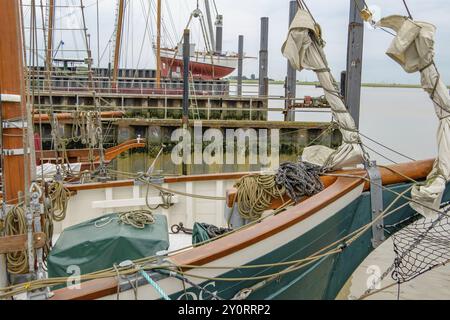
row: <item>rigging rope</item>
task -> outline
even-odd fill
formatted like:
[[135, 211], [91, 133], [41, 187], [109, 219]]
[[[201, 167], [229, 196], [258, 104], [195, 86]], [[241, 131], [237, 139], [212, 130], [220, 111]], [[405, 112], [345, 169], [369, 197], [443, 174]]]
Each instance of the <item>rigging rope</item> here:
[[[293, 272], [313, 263], [318, 260], [330, 255], [338, 254], [367, 232], [376, 221], [373, 221], [368, 224], [327, 246], [306, 258], [299, 260], [282, 262], [273, 264], [261, 265], [237, 266], [217, 266], [213, 267], [201, 266], [178, 266], [183, 268], [218, 269], [247, 269], [276, 266], [287, 266], [292, 265], [292, 267], [278, 273], [254, 277], [238, 278], [224, 278], [226, 279], [204, 277], [180, 272], [180, 275], [203, 279], [205, 278], [217, 280], [231, 281], [261, 280], [278, 278], [283, 275]], [[0, 288], [4, 293], [0, 294], [0, 298], [9, 297], [21, 292], [57, 285], [66, 282], [68, 278], [57, 278], [30, 282], [25, 288], [23, 285], [16, 285], [5, 288]], [[82, 276], [82, 281], [113, 277], [117, 274], [113, 268]], [[386, 218], [394, 213], [406, 205], [399, 206], [399, 207], [388, 212], [399, 199], [408, 199], [404, 194], [400, 194], [384, 186], [386, 190], [398, 195], [398, 196], [385, 211], [380, 217]], [[156, 257], [149, 257], [135, 261], [136, 264], [147, 264], [155, 261]], [[146, 268], [146, 270], [156, 269], [161, 270], [175, 271], [169, 267], [152, 265], [153, 267]], [[267, 218], [263, 217], [261, 219], [250, 224], [234, 230], [230, 233], [238, 232]], [[135, 274], [135, 271], [125, 269], [118, 272], [122, 275], [130, 275]], [[171, 252], [174, 254], [192, 247], [192, 246]], [[277, 212], [284, 210], [287, 206], [282, 206]], [[359, 176], [353, 176], [365, 180], [369, 179]], [[349, 243], [343, 247], [342, 243]], [[277, 215], [275, 213], [270, 216]], [[342, 175], [346, 177], [349, 175]], [[204, 241], [206, 243], [211, 241]]]
[[[370, 141], [386, 149], [411, 161], [418, 161], [396, 150], [385, 145], [384, 144], [377, 141], [360, 132], [360, 135]], [[367, 148], [367, 145], [366, 146]]]
[[69, 199], [71, 194], [69, 190], [65, 187], [63, 182], [59, 181], [55, 181], [49, 185], [48, 190], [48, 195], [51, 202], [50, 212], [53, 221], [59, 222], [63, 221], [66, 217]]
[[159, 285], [143, 270], [139, 270], [140, 273], [146, 280], [159, 294], [164, 300], [171, 300], [169, 297]]
[[411, 12], [407, 3], [406, 0], [403, 0], [403, 3], [410, 19], [412, 20], [413, 18]]

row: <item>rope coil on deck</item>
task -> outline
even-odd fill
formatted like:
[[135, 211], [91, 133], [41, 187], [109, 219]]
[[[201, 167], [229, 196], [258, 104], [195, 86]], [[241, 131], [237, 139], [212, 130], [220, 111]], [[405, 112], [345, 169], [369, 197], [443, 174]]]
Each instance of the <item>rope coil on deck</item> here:
[[118, 215], [119, 221], [120, 222], [124, 224], [132, 226], [135, 228], [139, 229], [143, 229], [148, 225], [154, 224], [155, 220], [150, 210], [137, 210], [137, 211], [133, 211], [121, 213]]
[[282, 199], [286, 191], [284, 187], [276, 184], [274, 175], [250, 175], [242, 178], [236, 183], [235, 188], [237, 188], [238, 209], [241, 217], [246, 220], [253, 221], [261, 218], [262, 214], [267, 210], [274, 199]]
[[297, 203], [305, 196], [312, 196], [324, 190], [324, 186], [320, 178], [320, 174], [323, 170], [319, 167], [305, 162], [301, 162], [295, 163], [287, 162], [282, 164], [281, 164], [275, 178], [276, 179], [276, 183], [285, 187], [287, 195]]
[[284, 202], [284, 195], [287, 194], [293, 201], [297, 203], [305, 196], [312, 196], [322, 191], [324, 187], [319, 175], [323, 172], [323, 168], [304, 162], [293, 163], [287, 162], [282, 164], [275, 175], [251, 175], [241, 178], [235, 186], [237, 190], [237, 200], [238, 210], [241, 217], [246, 220], [253, 221], [261, 218], [263, 212], [267, 210], [275, 199], [280, 199]]

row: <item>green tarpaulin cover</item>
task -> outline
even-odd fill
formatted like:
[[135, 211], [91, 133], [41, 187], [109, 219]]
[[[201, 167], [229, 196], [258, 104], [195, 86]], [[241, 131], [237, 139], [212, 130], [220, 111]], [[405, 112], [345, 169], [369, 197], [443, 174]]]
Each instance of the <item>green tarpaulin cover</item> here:
[[211, 239], [207, 230], [203, 225], [199, 223], [195, 223], [194, 226], [192, 236], [192, 242], [193, 246], [196, 246], [202, 243]]
[[[111, 268], [115, 262], [118, 264], [126, 260], [134, 260], [155, 255], [158, 251], [168, 250], [169, 246], [169, 241], [168, 226], [166, 217], [161, 215], [154, 215], [155, 223], [147, 226], [143, 229], [139, 229], [118, 222], [117, 218], [117, 214], [111, 214], [72, 227], [64, 230], [51, 252], [47, 260], [48, 274], [50, 278], [72, 276], [73, 267], [79, 267], [81, 274], [85, 274]], [[70, 266], [72, 271], [67, 271]]]

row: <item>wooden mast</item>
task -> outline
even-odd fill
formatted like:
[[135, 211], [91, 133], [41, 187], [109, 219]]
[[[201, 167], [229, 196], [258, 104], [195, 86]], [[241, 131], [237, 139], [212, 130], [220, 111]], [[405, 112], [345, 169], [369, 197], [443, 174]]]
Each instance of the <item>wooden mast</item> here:
[[53, 38], [54, 32], [55, 10], [54, 1], [56, 0], [49, 0], [49, 4], [48, 11], [49, 9], [48, 24], [47, 46], [46, 63], [46, 68], [47, 86], [50, 87], [51, 83], [51, 77], [53, 61], [53, 44], [54, 40]]
[[115, 44], [114, 54], [113, 79], [113, 87], [117, 89], [117, 84], [119, 69], [120, 55], [121, 47], [122, 35], [123, 27], [123, 23], [125, 7], [125, 0], [119, 0], [118, 15]]
[[24, 60], [19, 1], [13, 0], [2, 0], [0, 3], [0, 11], [1, 15], [0, 24], [0, 32], [1, 36], [0, 47], [0, 75], [1, 113], [3, 128], [2, 132], [3, 170], [4, 181], [3, 190], [3, 201], [9, 204], [16, 204], [19, 192], [25, 192], [25, 175], [24, 160], [26, 151], [24, 149], [24, 137], [27, 124], [25, 120], [26, 108], [26, 104], [24, 90]]
[[162, 0], [157, 0], [157, 51], [156, 55], [157, 65], [156, 80], [157, 88], [160, 88], [161, 80], [161, 20]]

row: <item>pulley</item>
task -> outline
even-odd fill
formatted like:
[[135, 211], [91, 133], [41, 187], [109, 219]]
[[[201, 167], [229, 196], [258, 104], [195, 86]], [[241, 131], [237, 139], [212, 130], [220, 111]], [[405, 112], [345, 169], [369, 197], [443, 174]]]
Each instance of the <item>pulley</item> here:
[[369, 22], [373, 20], [373, 14], [368, 8], [364, 8], [366, 9], [361, 10], [360, 15], [363, 20], [367, 22]]

